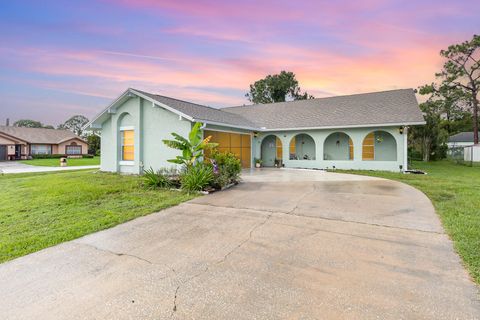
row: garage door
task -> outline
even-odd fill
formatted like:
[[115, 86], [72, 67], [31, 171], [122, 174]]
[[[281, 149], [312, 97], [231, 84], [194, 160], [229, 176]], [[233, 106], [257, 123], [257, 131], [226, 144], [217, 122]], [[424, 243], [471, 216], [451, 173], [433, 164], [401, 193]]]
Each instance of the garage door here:
[[5, 145], [0, 145], [0, 161], [3, 161], [7, 159], [7, 146]]
[[250, 168], [251, 164], [251, 136], [247, 134], [243, 134], [223, 132], [216, 131], [204, 130], [204, 137], [211, 136], [211, 142], [218, 143], [219, 145], [217, 149], [221, 152], [230, 152], [235, 154], [241, 161], [243, 168]]

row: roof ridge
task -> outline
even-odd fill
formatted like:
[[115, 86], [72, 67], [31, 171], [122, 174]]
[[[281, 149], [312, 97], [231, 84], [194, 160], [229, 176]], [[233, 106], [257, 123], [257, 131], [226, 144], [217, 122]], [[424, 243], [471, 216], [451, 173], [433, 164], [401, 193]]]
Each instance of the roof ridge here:
[[221, 109], [241, 108], [258, 106], [271, 105], [286, 103], [288, 104], [293, 103], [297, 103], [302, 101], [311, 100], [318, 100], [329, 99], [340, 98], [356, 96], [362, 95], [375, 94], [390, 92], [397, 91], [405, 91], [410, 90], [414, 91], [414, 89], [412, 88], [404, 88], [402, 89], [394, 89], [379, 91], [375, 91], [362, 93], [358, 93], [342, 95], [338, 95], [327, 97], [323, 97], [311, 99], [296, 100], [279, 102], [265, 103], [261, 103], [245, 105], [237, 106], [222, 107]]
[[42, 128], [32, 127], [26, 127], [9, 125], [9, 126], [4, 125], [0, 125], [0, 128], [13, 128], [30, 129], [35, 129], [48, 130], [63, 131], [70, 132], [74, 134], [71, 130], [65, 129], [52, 128], [48, 128], [40, 127]]

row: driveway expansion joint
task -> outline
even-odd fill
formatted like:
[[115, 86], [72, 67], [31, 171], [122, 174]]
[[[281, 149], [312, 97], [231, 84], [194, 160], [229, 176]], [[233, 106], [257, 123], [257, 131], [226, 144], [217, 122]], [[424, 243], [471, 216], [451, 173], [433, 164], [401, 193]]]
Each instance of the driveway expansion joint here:
[[292, 210], [288, 211], [284, 211], [264, 209], [259, 209], [244, 207], [233, 206], [219, 205], [215, 205], [208, 203], [194, 203], [196, 202], [188, 203], [188, 202], [181, 205], [193, 205], [208, 206], [217, 208], [236, 209], [246, 210], [250, 211], [259, 212], [265, 212], [271, 214], [286, 215], [304, 218], [322, 220], [332, 221], [345, 223], [349, 223], [363, 225], [367, 225], [375, 227], [393, 229], [424, 233], [430, 234], [445, 235], [445, 232], [437, 231], [416, 229], [404, 227], [386, 225], [384, 224], [372, 223], [350, 220], [330, 218], [317, 216], [311, 216], [299, 214], [292, 213], [296, 208]]

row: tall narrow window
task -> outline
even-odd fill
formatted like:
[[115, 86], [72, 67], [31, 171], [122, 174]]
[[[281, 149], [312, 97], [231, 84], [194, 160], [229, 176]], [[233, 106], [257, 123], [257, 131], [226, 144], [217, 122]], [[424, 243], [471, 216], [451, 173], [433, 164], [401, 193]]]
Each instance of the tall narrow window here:
[[282, 144], [281, 140], [277, 137], [276, 138], [276, 159], [281, 161], [283, 152]]
[[122, 160], [127, 161], [133, 161], [134, 159], [134, 130], [125, 130], [123, 131], [122, 132]]

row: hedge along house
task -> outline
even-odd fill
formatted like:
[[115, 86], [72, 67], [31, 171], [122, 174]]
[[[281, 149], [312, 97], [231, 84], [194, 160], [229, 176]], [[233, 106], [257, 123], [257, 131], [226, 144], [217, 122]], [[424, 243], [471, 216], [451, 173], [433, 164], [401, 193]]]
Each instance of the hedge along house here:
[[175, 157], [179, 151], [166, 147], [161, 140], [171, 138], [171, 131], [186, 137], [194, 122], [203, 122], [204, 136], [212, 136], [212, 142], [219, 142], [218, 150], [233, 152], [241, 159], [243, 168], [253, 167], [255, 158], [262, 159], [263, 166], [269, 167], [278, 166], [294, 168], [310, 168], [321, 169], [332, 168], [401, 171], [407, 169], [407, 136], [408, 126], [421, 125], [425, 123], [412, 89], [407, 89], [287, 102], [222, 108], [218, 109], [133, 89], [128, 89], [88, 124], [87, 129], [101, 131], [101, 169], [105, 171], [131, 173], [137, 174], [150, 167], [155, 169], [173, 166], [167, 160]]

